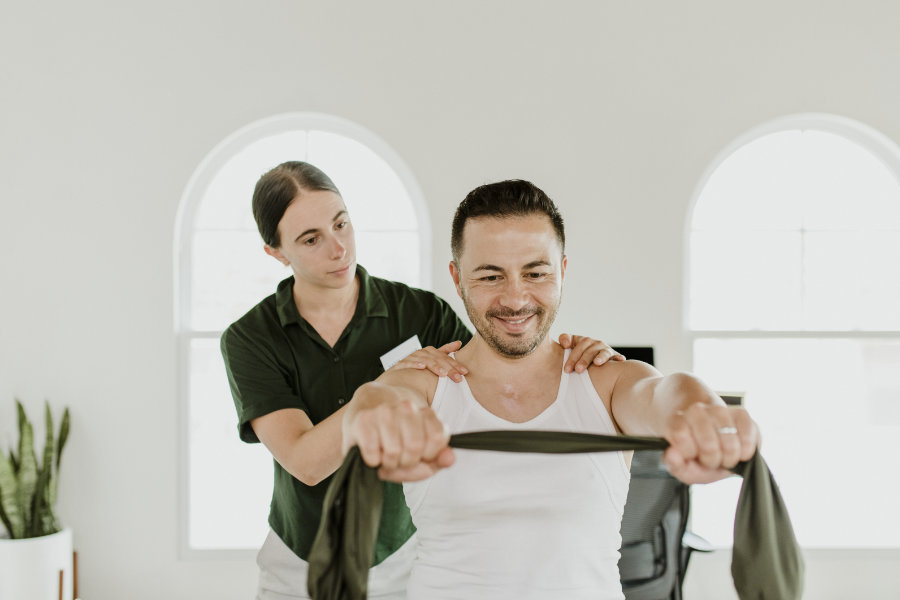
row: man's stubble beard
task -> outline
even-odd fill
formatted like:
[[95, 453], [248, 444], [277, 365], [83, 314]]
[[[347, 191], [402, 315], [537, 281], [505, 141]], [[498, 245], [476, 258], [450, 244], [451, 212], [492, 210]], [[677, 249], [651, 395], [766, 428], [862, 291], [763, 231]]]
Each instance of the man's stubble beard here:
[[[541, 344], [548, 334], [558, 312], [561, 301], [561, 295], [555, 306], [548, 309], [535, 305], [529, 305], [517, 311], [513, 311], [509, 309], [490, 309], [483, 316], [475, 313], [469, 301], [466, 291], [462, 289], [462, 299], [468, 316], [477, 332], [494, 351], [507, 358], [520, 358], [530, 355]], [[529, 338], [520, 337], [510, 340], [502, 335], [493, 324], [493, 318], [498, 317], [510, 319], [522, 318], [533, 314], [538, 321], [538, 327], [533, 337]]]

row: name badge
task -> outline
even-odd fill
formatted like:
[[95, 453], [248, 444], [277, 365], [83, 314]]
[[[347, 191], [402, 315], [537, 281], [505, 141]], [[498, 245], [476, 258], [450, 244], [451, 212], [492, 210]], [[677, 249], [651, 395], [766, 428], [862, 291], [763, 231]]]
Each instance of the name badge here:
[[410, 354], [422, 348], [420, 341], [417, 335], [414, 336], [403, 342], [380, 357], [381, 362], [385, 371]]

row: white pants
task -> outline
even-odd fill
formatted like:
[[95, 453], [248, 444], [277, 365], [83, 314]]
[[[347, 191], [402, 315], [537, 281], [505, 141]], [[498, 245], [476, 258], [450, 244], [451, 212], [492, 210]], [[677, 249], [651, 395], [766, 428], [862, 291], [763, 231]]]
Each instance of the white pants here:
[[[270, 529], [269, 533], [257, 556], [257, 563], [260, 569], [259, 583], [256, 600], [309, 600], [307, 585], [308, 563], [300, 558]], [[377, 566], [370, 568], [368, 582], [368, 598], [375, 600], [406, 600], [406, 588], [416, 551], [416, 538], [415, 533], [403, 546]]]

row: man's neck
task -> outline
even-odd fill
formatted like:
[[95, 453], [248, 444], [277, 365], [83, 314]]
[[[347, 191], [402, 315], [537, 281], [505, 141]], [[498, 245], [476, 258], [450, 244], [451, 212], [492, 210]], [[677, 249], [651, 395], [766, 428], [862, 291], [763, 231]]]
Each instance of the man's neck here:
[[525, 372], [535, 370], [554, 362], [561, 354], [561, 347], [548, 337], [543, 340], [534, 351], [525, 356], [509, 357], [501, 354], [489, 345], [477, 332], [470, 342], [456, 354], [461, 361], [470, 362], [480, 372], [484, 372], [520, 376]]
[[466, 379], [476, 400], [489, 411], [506, 420], [514, 422], [525, 422], [535, 417], [553, 403], [557, 396], [562, 369], [564, 350], [556, 343], [546, 338], [530, 355], [519, 357], [507, 357], [498, 353], [476, 334], [472, 341], [457, 353], [457, 358], [470, 369]]

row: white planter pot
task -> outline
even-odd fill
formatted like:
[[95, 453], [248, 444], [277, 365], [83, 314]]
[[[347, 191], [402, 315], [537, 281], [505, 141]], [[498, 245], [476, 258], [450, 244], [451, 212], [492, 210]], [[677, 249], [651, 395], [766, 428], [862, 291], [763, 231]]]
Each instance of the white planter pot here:
[[[0, 538], [0, 599], [57, 600], [61, 598], [68, 600], [73, 599], [73, 554], [72, 531], [67, 528], [58, 533], [36, 538], [14, 539]], [[63, 580], [62, 595], [60, 595], [59, 571], [63, 571]]]

